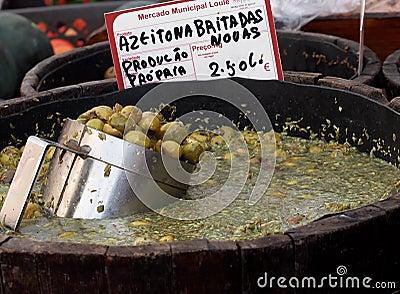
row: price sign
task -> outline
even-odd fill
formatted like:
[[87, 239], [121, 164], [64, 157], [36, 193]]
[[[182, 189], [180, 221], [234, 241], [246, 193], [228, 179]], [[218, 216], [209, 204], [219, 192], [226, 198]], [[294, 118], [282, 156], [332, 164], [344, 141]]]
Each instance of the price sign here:
[[142, 85], [147, 83], [186, 80], [207, 80], [220, 78], [239, 77], [255, 79], [277, 79], [282, 80], [283, 76], [276, 36], [269, 0], [199, 0], [195, 1], [173, 1], [104, 14], [119, 88], [123, 89]]

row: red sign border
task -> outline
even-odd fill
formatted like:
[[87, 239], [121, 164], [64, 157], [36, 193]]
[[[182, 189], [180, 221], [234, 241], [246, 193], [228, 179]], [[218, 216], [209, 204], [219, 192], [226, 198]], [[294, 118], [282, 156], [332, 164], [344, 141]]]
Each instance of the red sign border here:
[[[114, 37], [113, 24], [116, 18], [120, 15], [126, 13], [160, 7], [167, 6], [179, 3], [186, 2], [190, 2], [195, 0], [178, 0], [174, 1], [170, 1], [164, 2], [148, 5], [141, 7], [134, 8], [118, 11], [106, 13], [104, 15], [107, 32], [110, 45], [111, 52], [117, 79], [118, 87], [120, 90], [124, 89], [124, 85], [122, 75], [122, 71], [120, 65], [116, 44]], [[277, 39], [275, 26], [273, 18], [271, 6], [269, 0], [264, 0], [266, 6], [268, 19], [271, 35], [274, 57], [275, 59], [278, 77], [278, 80], [284, 80], [283, 73]]]

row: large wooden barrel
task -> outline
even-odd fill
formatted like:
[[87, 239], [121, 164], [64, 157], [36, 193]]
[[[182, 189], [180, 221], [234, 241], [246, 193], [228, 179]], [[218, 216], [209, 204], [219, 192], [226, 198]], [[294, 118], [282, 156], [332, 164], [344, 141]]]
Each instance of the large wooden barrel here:
[[[355, 277], [362, 281], [366, 279], [371, 286], [378, 282], [396, 281], [396, 290], [399, 286], [400, 257], [398, 253], [396, 232], [400, 231], [400, 195], [396, 192], [390, 198], [357, 209], [326, 216], [307, 225], [291, 229], [282, 234], [265, 236], [254, 240], [224, 241], [197, 240], [134, 246], [111, 246], [80, 244], [64, 242], [41, 242], [11, 234], [0, 234], [1, 293], [217, 293], [294, 293], [300, 289], [293, 288], [281, 289], [275, 281], [272, 288], [265, 284], [272, 276], [287, 285], [290, 278], [294, 284], [296, 278], [307, 282], [312, 278], [320, 280], [332, 276], [339, 282], [340, 277]], [[400, 115], [390, 108], [369, 98], [349, 91], [313, 85], [303, 85], [287, 82], [234, 79], [255, 94], [269, 115], [272, 123], [279, 130], [289, 117], [319, 133], [328, 118], [340, 127], [340, 141], [344, 141], [350, 136], [368, 130], [370, 138], [361, 146], [356, 146], [363, 152], [370, 152], [377, 139], [383, 147], [374, 154], [398, 166], [399, 162], [400, 141], [394, 139], [393, 134], [400, 134]], [[76, 116], [81, 110], [99, 104], [134, 103], [157, 84], [151, 85], [89, 97], [51, 96], [24, 97], [0, 102], [0, 146], [4, 146], [16, 139], [25, 140], [27, 135], [34, 134], [38, 122], [42, 131], [50, 130], [52, 122], [48, 120], [48, 115], [58, 112], [59, 118]], [[194, 104], [222, 111], [230, 111], [197, 98]], [[342, 290], [338, 284], [334, 290], [324, 283], [324, 291]], [[193, 104], [182, 104], [182, 111], [192, 109]], [[365, 291], [361, 284], [355, 291]], [[392, 293], [394, 289], [388, 289], [387, 293]], [[394, 152], [384, 152], [388, 148]]]
[[21, 84], [21, 92], [22, 96], [36, 96], [38, 93], [59, 91], [64, 92], [64, 88], [86, 91], [88, 90], [93, 94], [96, 89], [100, 92], [108, 91], [110, 92], [117, 89], [116, 78], [104, 80], [105, 71], [113, 64], [108, 41], [75, 49], [61, 54], [55, 55], [38, 64], [27, 73]]
[[[307, 73], [319, 73], [323, 76], [337, 77], [365, 84], [374, 84], [381, 70], [381, 63], [375, 53], [366, 47], [365, 54], [364, 67], [360, 76], [356, 75], [358, 64], [358, 43], [337, 37], [320, 34], [284, 31], [278, 31], [278, 39], [280, 50], [280, 54], [284, 71], [290, 73], [290, 78], [301, 79]], [[99, 80], [103, 79], [105, 70], [113, 65], [108, 41], [101, 42], [51, 57], [38, 64], [26, 74], [21, 86], [21, 96], [32, 96], [44, 91], [67, 86], [84, 84], [85, 87], [90, 87], [90, 83], [94, 81], [93, 87], [99, 87]], [[107, 80], [106, 85], [113, 81]]]
[[390, 100], [399, 96], [400, 96], [400, 48], [390, 54], [385, 60], [382, 67], [382, 71], [384, 80], [384, 85], [387, 92], [388, 99]]
[[[400, 39], [397, 37], [399, 28], [400, 14], [396, 9], [399, 5], [394, 1], [375, 1], [375, 4], [379, 4], [380, 8], [376, 7], [373, 12], [366, 10], [364, 24], [364, 43], [377, 54], [382, 62], [394, 51], [400, 48]], [[359, 42], [360, 30], [359, 32], [360, 20], [360, 14], [358, 10], [350, 14], [339, 14], [323, 16], [314, 19], [310, 22], [304, 25], [300, 30], [307, 32], [311, 32], [325, 34], [332, 34], [339, 37]]]
[[345, 79], [352, 80], [370, 85], [376, 83], [381, 69], [381, 61], [375, 53], [367, 47], [363, 48], [365, 57], [362, 71], [360, 76], [357, 76], [359, 43], [332, 35], [291, 31], [277, 31], [282, 66], [285, 71], [308, 72], [320, 73], [327, 76], [339, 77]]

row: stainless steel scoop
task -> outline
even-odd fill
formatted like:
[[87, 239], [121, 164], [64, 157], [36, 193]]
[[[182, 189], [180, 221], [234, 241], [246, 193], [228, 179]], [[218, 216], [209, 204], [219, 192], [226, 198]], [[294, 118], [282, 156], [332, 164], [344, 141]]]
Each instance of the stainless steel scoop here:
[[[14, 230], [18, 227], [48, 149], [52, 146], [56, 148], [41, 190], [45, 204], [49, 211], [61, 217], [84, 218], [96, 218], [119, 217], [149, 210], [140, 200], [135, 193], [145, 194], [147, 204], [151, 203], [161, 208], [169, 204], [160, 197], [160, 190], [154, 188], [154, 182], [164, 191], [175, 197], [181, 197], [186, 193], [188, 178], [191, 174], [185, 172], [181, 176], [182, 182], [178, 181], [170, 176], [167, 170], [171, 169], [167, 165], [177, 161], [162, 161], [161, 154], [123, 140], [88, 127], [76, 121], [67, 119], [63, 128], [58, 143], [32, 136], [28, 139], [12, 182], [6, 199], [0, 212], [0, 218], [4, 225]], [[193, 172], [193, 166], [184, 162], [180, 162], [184, 171]], [[131, 179], [128, 183], [127, 175]]]

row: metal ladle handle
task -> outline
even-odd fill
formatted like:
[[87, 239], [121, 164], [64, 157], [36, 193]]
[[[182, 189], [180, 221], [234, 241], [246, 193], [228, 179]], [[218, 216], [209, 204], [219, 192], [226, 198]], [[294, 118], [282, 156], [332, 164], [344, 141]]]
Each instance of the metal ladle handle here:
[[0, 212], [0, 220], [3, 225], [15, 231], [18, 227], [22, 218], [29, 198], [39, 173], [47, 151], [49, 147], [53, 146], [82, 155], [86, 155], [86, 154], [55, 142], [33, 136], [30, 136], [28, 139], [18, 165], [12, 181], [6, 198]]

